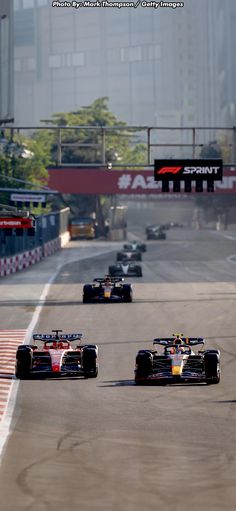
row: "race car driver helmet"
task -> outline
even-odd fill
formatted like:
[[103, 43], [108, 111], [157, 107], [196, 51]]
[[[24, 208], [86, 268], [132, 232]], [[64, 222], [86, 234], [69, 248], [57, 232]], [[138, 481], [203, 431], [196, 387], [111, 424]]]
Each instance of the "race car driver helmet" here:
[[173, 344], [178, 345], [184, 344], [183, 343], [183, 341], [178, 337], [174, 339]]

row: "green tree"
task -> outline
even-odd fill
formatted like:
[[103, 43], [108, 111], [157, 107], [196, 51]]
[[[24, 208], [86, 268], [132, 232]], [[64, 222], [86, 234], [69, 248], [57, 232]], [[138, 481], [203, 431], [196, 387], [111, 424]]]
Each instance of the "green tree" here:
[[[47, 167], [50, 163], [49, 154], [45, 150], [45, 146], [41, 141], [37, 142], [20, 134], [15, 134], [6, 129], [3, 137], [0, 139], [5, 141], [1, 144], [0, 165], [0, 188], [20, 188], [35, 189], [35, 186], [39, 188], [46, 185], [48, 181], [48, 174]], [[7, 203], [9, 200], [9, 193], [5, 192], [1, 192], [1, 200]]]
[[[133, 144], [133, 134], [125, 129], [126, 123], [118, 119], [108, 108], [108, 97], [103, 97], [95, 100], [91, 105], [82, 107], [77, 111], [66, 113], [55, 113], [49, 123], [55, 127], [66, 126], [67, 129], [61, 131], [61, 140], [62, 144], [70, 144], [62, 147], [62, 163], [93, 163], [98, 164], [103, 162], [104, 156], [106, 162], [123, 165], [130, 163], [143, 163], [147, 160], [146, 153], [146, 147], [143, 143]], [[34, 134], [35, 141], [42, 141], [50, 152], [50, 157], [54, 164], [58, 164], [58, 130], [45, 129], [39, 131]], [[105, 132], [106, 144], [106, 148], [105, 155], [103, 153], [102, 141], [104, 133], [102, 128], [110, 128]], [[123, 130], [116, 130], [119, 126]], [[74, 128], [74, 126], [79, 127], [79, 129]], [[72, 126], [71, 130], [68, 126]]]
[[219, 144], [216, 140], [209, 142], [209, 144], [203, 146], [200, 152], [200, 158], [210, 158], [208, 159], [215, 158], [222, 158], [222, 152], [221, 148]]
[[[137, 133], [132, 133], [126, 129], [126, 123], [120, 120], [108, 109], [108, 97], [103, 97], [95, 100], [91, 105], [82, 107], [76, 111], [65, 113], [57, 113], [53, 115], [51, 120], [47, 121], [50, 125], [57, 127], [65, 126], [68, 128], [60, 131], [62, 146], [61, 162], [65, 164], [104, 164], [104, 162], [110, 162], [114, 165], [123, 167], [126, 164], [145, 164], [147, 160], [146, 148], [145, 144], [135, 141], [134, 137]], [[94, 213], [99, 210], [107, 211], [110, 198], [104, 197], [97, 197], [89, 195], [71, 195], [66, 194], [64, 198], [72, 209], [74, 214], [83, 216]], [[35, 141], [42, 144], [47, 154], [53, 165], [58, 164], [60, 159], [58, 150], [59, 130], [55, 129], [46, 128], [34, 133], [33, 137]], [[101, 226], [101, 231], [104, 231], [104, 222]], [[102, 128], [110, 128], [106, 132]], [[105, 136], [105, 146], [103, 144]], [[119, 127], [123, 129], [116, 129]]]

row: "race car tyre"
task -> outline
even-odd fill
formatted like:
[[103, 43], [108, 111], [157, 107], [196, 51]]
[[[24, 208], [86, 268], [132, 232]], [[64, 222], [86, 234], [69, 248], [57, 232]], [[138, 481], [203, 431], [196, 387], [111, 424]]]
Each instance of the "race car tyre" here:
[[219, 357], [218, 353], [206, 353], [204, 358], [205, 368], [205, 372], [206, 382], [208, 385], [213, 384], [218, 384], [220, 381], [220, 372]]
[[153, 358], [151, 353], [144, 351], [140, 351], [137, 356], [136, 361], [135, 382], [138, 383], [142, 382], [142, 380], [147, 378], [152, 372], [153, 366]]
[[114, 266], [109, 266], [108, 271], [109, 275], [114, 276], [115, 275], [115, 271]]
[[16, 363], [15, 376], [20, 379], [24, 379], [28, 377], [30, 373], [32, 366], [32, 351], [31, 346], [19, 346], [17, 351], [16, 354]]
[[97, 357], [97, 350], [91, 347], [92, 348], [84, 348], [82, 356], [82, 363], [84, 375], [85, 378], [96, 378], [98, 374]]
[[122, 254], [118, 253], [117, 256], [117, 261], [121, 261], [123, 258]]
[[143, 276], [142, 271], [142, 269], [137, 269], [137, 276], [142, 277]]
[[131, 303], [133, 299], [133, 297], [132, 288], [130, 284], [124, 284], [123, 287], [123, 292], [124, 302], [129, 303]]
[[92, 286], [90, 285], [84, 285], [83, 290], [83, 303], [89, 303], [91, 301], [92, 295]]
[[141, 252], [137, 254], [137, 260], [140, 261], [142, 260], [142, 256]]

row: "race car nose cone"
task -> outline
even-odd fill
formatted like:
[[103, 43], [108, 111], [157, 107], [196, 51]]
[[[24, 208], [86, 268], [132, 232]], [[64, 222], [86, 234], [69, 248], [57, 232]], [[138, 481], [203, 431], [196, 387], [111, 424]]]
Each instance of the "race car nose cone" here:
[[181, 366], [177, 366], [176, 365], [172, 366], [172, 376], [180, 376], [182, 371], [181, 370]]
[[60, 365], [58, 364], [53, 364], [52, 367], [52, 371], [55, 372], [59, 372], [60, 370]]

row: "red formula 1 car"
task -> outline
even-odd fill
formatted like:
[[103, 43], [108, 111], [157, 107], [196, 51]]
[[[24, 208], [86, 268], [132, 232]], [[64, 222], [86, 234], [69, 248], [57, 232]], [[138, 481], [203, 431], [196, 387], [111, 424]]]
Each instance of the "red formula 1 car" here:
[[174, 338], [162, 338], [154, 339], [153, 344], [163, 346], [163, 351], [161, 354], [157, 349], [149, 350], [140, 350], [136, 356], [135, 383], [140, 384], [151, 382], [162, 383], [182, 383], [191, 382], [193, 383], [204, 382], [208, 384], [216, 384], [220, 382], [220, 354], [219, 350], [210, 349], [206, 350], [199, 350], [196, 354], [191, 347], [198, 345], [204, 345], [206, 339], [200, 338], [183, 337], [183, 334], [174, 334]]
[[60, 330], [52, 330], [53, 334], [33, 334], [33, 340], [43, 343], [39, 348], [36, 344], [24, 345], [20, 345], [17, 350], [16, 355], [16, 365], [15, 374], [17, 378], [22, 379], [29, 377], [34, 374], [53, 375], [74, 375], [83, 376], [86, 378], [93, 378], [97, 377], [98, 371], [98, 349], [96, 345], [77, 345], [74, 349], [70, 343], [81, 340], [82, 334], [78, 333], [72, 334], [62, 334]]

